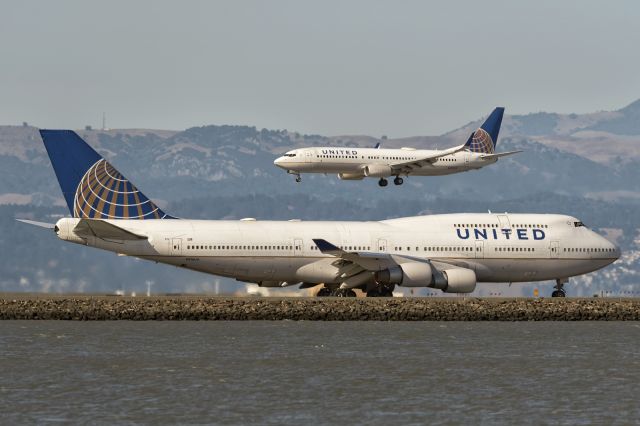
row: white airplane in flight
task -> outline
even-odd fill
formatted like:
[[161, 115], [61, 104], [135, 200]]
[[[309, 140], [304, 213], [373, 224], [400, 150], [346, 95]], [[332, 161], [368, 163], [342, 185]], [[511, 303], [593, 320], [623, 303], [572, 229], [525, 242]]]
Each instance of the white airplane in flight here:
[[522, 282], [557, 280], [553, 296], [565, 296], [563, 285], [570, 277], [594, 271], [612, 263], [621, 255], [618, 248], [571, 216], [548, 214], [448, 214], [401, 218], [375, 222], [345, 221], [259, 221], [251, 218], [239, 220], [197, 220], [177, 219], [166, 214], [75, 133], [63, 130], [40, 130], [42, 137], [72, 217], [59, 219], [56, 225], [23, 220], [28, 223], [53, 229], [60, 239], [121, 254], [271, 287], [298, 285], [303, 288], [324, 284], [318, 295], [353, 296], [355, 287], [364, 290], [368, 296], [390, 296], [395, 286], [436, 288], [448, 293], [468, 293], [474, 291], [478, 282]]
[[393, 183], [400, 186], [403, 182], [402, 176], [440, 176], [478, 169], [497, 162], [499, 158], [521, 152], [517, 151], [496, 153], [495, 148], [505, 108], [499, 107], [494, 110], [481, 127], [472, 133], [465, 144], [444, 150], [417, 150], [412, 148], [382, 149], [379, 144], [374, 148], [358, 148], [318, 147], [302, 148], [289, 151], [274, 161], [275, 165], [296, 176], [296, 182], [301, 182], [301, 173], [337, 173], [341, 180], [361, 180], [367, 177], [379, 178], [379, 186], [384, 187], [388, 184], [387, 177], [395, 176]]

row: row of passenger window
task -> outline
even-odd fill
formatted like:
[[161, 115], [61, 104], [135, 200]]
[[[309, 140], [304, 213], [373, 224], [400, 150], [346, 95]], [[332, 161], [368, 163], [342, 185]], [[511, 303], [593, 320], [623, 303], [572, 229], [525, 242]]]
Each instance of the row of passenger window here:
[[499, 252], [534, 252], [535, 250], [534, 248], [528, 247], [496, 247], [495, 246], [494, 251]]
[[[407, 161], [417, 159], [414, 157], [401, 157], [371, 156], [367, 156], [367, 159], [373, 159], [396, 160], [402, 160]], [[328, 155], [320, 154], [315, 156], [318, 158], [340, 158], [357, 159], [358, 157], [359, 156], [347, 155]]]
[[[462, 252], [466, 251], [468, 252], [473, 251], [473, 247], [458, 246], [450, 247], [444, 246], [446, 247], [438, 246], [425, 246], [422, 251], [432, 251], [439, 252], [443, 251], [456, 252]], [[404, 247], [394, 247], [394, 251], [402, 251]], [[413, 247], [406, 247], [406, 251], [411, 251]], [[416, 246], [414, 251], [420, 251], [420, 247]]]
[[276, 246], [248, 246], [226, 245], [187, 245], [187, 250], [292, 250], [293, 246], [282, 245]]
[[613, 252], [616, 250], [612, 248], [564, 248], [563, 251], [566, 252], [570, 252], [591, 253], [604, 253]]

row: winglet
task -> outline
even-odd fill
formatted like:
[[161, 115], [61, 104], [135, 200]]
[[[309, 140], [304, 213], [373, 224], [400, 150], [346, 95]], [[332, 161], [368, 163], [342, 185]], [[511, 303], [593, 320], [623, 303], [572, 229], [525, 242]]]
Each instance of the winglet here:
[[381, 144], [379, 141], [374, 147], [374, 149], [379, 149], [381, 145]]
[[334, 245], [323, 239], [313, 239], [313, 241], [321, 252], [324, 253], [337, 253], [342, 252], [342, 250]]

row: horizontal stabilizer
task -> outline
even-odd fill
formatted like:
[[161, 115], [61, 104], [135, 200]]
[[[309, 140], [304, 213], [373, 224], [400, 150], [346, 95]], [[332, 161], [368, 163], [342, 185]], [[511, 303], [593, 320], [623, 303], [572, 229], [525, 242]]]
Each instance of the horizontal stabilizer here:
[[17, 221], [31, 225], [37, 226], [43, 228], [49, 229], [53, 229], [55, 228], [55, 224], [53, 224], [42, 222], [24, 219], [16, 219]]
[[501, 152], [502, 153], [485, 154], [480, 157], [483, 159], [487, 159], [498, 158], [507, 156], [523, 152], [522, 150], [515, 150], [517, 151]]
[[112, 224], [103, 220], [95, 219], [81, 219], [74, 229], [74, 233], [82, 237], [94, 236], [98, 238], [105, 239], [130, 240], [142, 240], [147, 239], [147, 236], [137, 234]]

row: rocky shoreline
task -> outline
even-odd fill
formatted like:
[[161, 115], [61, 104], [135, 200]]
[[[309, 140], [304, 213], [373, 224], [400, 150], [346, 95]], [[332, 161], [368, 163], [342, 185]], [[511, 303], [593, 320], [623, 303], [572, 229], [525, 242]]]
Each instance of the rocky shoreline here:
[[238, 298], [212, 297], [180, 297], [134, 298], [86, 296], [70, 297], [59, 296], [53, 297], [39, 296], [35, 297], [12, 297], [0, 298], [0, 320], [7, 320], [180, 320], [237, 320], [372, 321], [561, 321], [640, 320], [640, 299], [521, 299], [439, 298]]

